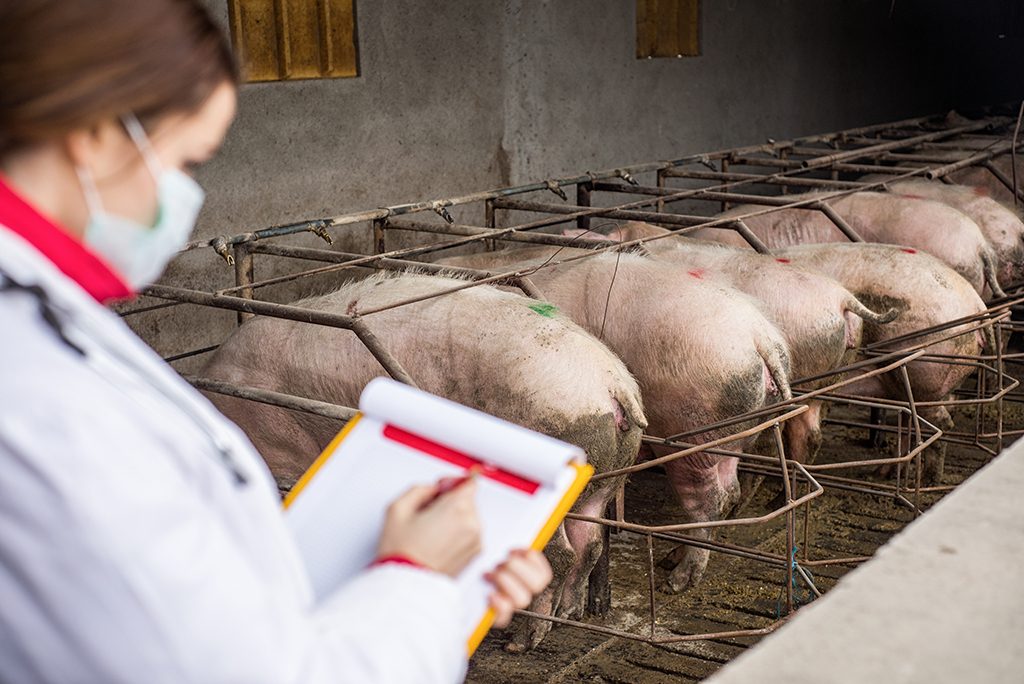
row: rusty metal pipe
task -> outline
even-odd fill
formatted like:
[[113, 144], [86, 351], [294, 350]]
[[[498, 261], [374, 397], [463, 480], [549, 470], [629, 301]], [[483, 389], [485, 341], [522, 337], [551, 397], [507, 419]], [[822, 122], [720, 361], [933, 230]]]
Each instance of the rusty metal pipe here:
[[825, 214], [840, 231], [852, 242], [864, 242], [864, 240], [829, 204], [822, 202], [812, 205]]
[[[885, 166], [876, 164], [861, 164], [837, 163], [828, 167], [837, 171], [860, 174], [881, 173], [896, 175], [909, 174], [922, 175], [926, 172], [926, 167]], [[734, 160], [738, 165], [790, 169], [801, 169], [805, 171], [810, 171], [800, 161], [743, 156]]]
[[240, 386], [218, 380], [194, 376], [182, 376], [191, 384], [201, 390], [257, 402], [292, 410], [342, 421], [349, 421], [358, 413], [356, 409], [330, 403], [259, 388]]
[[[362, 260], [363, 255], [332, 250], [260, 243], [255, 243], [249, 248], [256, 253], [342, 264], [347, 264], [358, 261], [352, 268], [375, 269], [381, 268], [399, 273], [413, 270], [438, 275], [455, 275], [466, 278], [477, 279], [493, 278], [495, 274], [491, 272], [472, 268], [415, 261], [408, 261], [383, 257], [367, 262]], [[537, 291], [528, 280], [520, 277], [509, 277], [506, 282], [510, 285], [521, 289], [529, 296], [533, 296]]]
[[[926, 174], [928, 178], [933, 179], [940, 178], [958, 170], [979, 164], [980, 163], [987, 168], [992, 165], [990, 160], [995, 152], [991, 151], [987, 151], [971, 155], [962, 160], [946, 164], [942, 166], [928, 170]], [[999, 151], [999, 153], [1004, 152], [1008, 149], [1008, 146]]]
[[882, 152], [913, 146], [918, 143], [936, 140], [962, 133], [970, 132], [990, 127], [989, 122], [978, 122], [974, 123], [894, 141], [885, 142], [870, 146], [820, 156], [802, 161], [803, 168], [817, 168], [848, 160], [861, 158]]
[[[252, 243], [238, 243], [233, 246], [234, 256], [235, 283], [240, 297], [248, 299], [253, 299], [253, 291], [251, 286], [254, 281], [254, 257], [250, 247]], [[243, 312], [237, 312], [237, 325], [241, 325], [254, 315]]]
[[[778, 185], [784, 187], [810, 188], [847, 189], [863, 189], [870, 184], [857, 181], [835, 181], [828, 179], [805, 178], [796, 176], [780, 176], [776, 174], [755, 174], [731, 172], [692, 171], [677, 169], [668, 169], [663, 173], [667, 177], [700, 180], [723, 181], [752, 181], [756, 184]], [[595, 189], [619, 191], [620, 184], [611, 183], [595, 184]]]
[[594, 482], [609, 478], [643, 471], [690, 455], [714, 447], [737, 441], [752, 436], [769, 428], [775, 423], [787, 420], [808, 410], [808, 406], [798, 406], [779, 417], [766, 421], [737, 433], [699, 444], [659, 458], [652, 459], [638, 464], [596, 474], [590, 480]]
[[360, 319], [351, 316], [302, 308], [297, 306], [245, 299], [240, 297], [213, 294], [200, 291], [162, 285], [151, 285], [145, 289], [146, 295], [177, 301], [254, 314], [280, 318], [330, 327], [352, 330], [381, 364], [391, 377], [401, 382], [415, 386], [411, 377], [380, 343], [372, 333]]
[[578, 237], [541, 233], [508, 232], [507, 230], [485, 228], [476, 226], [457, 224], [442, 225], [420, 221], [405, 220], [401, 222], [394, 221], [389, 224], [389, 229], [416, 232], [423, 232], [450, 235], [473, 236], [511, 242], [588, 249], [604, 249], [608, 247], [607, 241]]

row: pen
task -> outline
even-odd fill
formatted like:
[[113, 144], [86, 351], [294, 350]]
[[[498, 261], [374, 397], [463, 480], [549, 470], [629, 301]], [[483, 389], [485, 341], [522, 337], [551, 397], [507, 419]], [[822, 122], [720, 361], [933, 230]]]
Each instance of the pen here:
[[468, 481], [475, 478], [479, 471], [479, 467], [475, 466], [468, 471], [466, 475], [459, 477], [452, 477], [442, 478], [437, 484], [435, 493], [426, 501], [421, 505], [419, 510], [423, 510], [431, 505], [440, 497], [456, 489]]

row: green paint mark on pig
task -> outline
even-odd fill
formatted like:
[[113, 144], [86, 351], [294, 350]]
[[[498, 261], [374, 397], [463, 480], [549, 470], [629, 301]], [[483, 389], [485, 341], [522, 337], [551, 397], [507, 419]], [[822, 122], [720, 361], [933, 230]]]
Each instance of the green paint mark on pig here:
[[555, 305], [544, 303], [530, 304], [528, 308], [541, 315], [548, 318], [554, 318], [554, 316], [557, 312], [557, 308]]

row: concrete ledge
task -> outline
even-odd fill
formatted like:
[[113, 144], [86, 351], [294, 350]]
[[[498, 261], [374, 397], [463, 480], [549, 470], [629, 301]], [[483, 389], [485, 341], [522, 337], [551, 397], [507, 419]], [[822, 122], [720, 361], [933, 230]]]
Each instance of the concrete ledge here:
[[832, 591], [799, 612], [792, 621], [707, 680], [710, 684], [789, 683], [935, 682], [1024, 683], [1024, 440], [1020, 440], [880, 549], [875, 558], [844, 577]]

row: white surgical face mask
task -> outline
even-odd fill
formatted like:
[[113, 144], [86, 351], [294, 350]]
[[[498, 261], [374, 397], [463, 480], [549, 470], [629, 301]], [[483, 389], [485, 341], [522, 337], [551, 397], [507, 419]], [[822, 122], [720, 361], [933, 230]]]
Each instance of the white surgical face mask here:
[[158, 213], [155, 225], [150, 228], [133, 220], [106, 212], [103, 208], [94, 180], [87, 168], [76, 167], [90, 215], [83, 241], [112, 265], [133, 289], [138, 290], [157, 279], [173, 256], [187, 243], [205, 196], [201, 187], [186, 174], [176, 169], [164, 169], [152, 148], [151, 144], [140, 123], [133, 114], [122, 117], [125, 128], [142, 155], [148, 169], [156, 182], [158, 202]]

